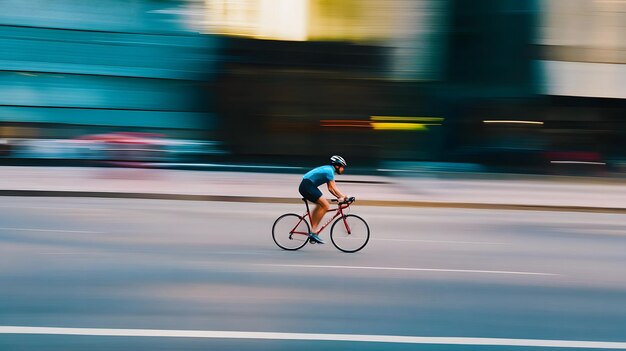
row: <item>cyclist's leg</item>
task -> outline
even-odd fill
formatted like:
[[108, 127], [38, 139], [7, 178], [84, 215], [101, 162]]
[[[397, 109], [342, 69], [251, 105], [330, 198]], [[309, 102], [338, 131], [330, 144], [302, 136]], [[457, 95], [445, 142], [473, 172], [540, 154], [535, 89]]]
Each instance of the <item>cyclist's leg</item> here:
[[317, 233], [318, 229], [318, 226], [326, 212], [329, 210], [330, 206], [329, 202], [322, 196], [317, 199], [315, 209], [313, 210], [311, 224], [311, 229], [313, 233]]
[[303, 179], [300, 185], [299, 190], [300, 194], [307, 200], [311, 202], [316, 204], [316, 206], [313, 210], [311, 214], [311, 229], [313, 233], [317, 233], [317, 227], [326, 211], [328, 210], [330, 206], [327, 200], [323, 198], [322, 193], [310, 180]]

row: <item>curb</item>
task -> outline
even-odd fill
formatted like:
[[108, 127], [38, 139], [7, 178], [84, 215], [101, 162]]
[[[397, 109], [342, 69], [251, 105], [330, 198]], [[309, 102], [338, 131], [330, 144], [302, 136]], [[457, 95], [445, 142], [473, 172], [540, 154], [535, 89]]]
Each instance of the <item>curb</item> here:
[[[297, 198], [250, 196], [204, 195], [156, 193], [103, 192], [81, 191], [22, 190], [0, 190], [0, 196], [43, 197], [112, 198], [133, 199], [173, 200], [196, 201], [207, 201], [253, 203], [272, 203], [295, 204], [301, 203], [301, 199]], [[538, 205], [506, 204], [476, 203], [443, 202], [423, 201], [377, 200], [358, 200], [358, 205], [369, 206], [396, 207], [436, 208], [480, 209], [503, 210], [544, 211], [569, 212], [606, 213], [626, 214], [626, 208], [604, 207], [578, 206]]]

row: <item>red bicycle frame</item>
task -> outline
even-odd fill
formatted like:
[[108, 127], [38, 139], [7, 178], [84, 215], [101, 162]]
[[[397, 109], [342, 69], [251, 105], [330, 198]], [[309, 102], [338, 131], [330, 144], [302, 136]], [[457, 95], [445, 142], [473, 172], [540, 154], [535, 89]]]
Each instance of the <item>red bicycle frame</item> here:
[[[345, 218], [343, 210], [350, 206], [351, 202], [340, 203], [336, 208], [329, 209], [327, 212], [335, 212], [333, 216], [320, 228], [316, 234], [320, 233], [333, 221], [338, 217], [341, 216], [346, 227], [348, 234], [352, 234], [350, 228]], [[306, 206], [307, 212], [300, 217], [302, 218], [298, 222], [290, 232], [290, 233], [295, 234], [299, 234], [308, 235], [308, 233], [299, 232], [295, 230], [300, 224], [304, 220], [305, 216], [308, 217], [310, 224], [312, 221], [312, 216], [309, 207], [307, 199], [302, 199]]]

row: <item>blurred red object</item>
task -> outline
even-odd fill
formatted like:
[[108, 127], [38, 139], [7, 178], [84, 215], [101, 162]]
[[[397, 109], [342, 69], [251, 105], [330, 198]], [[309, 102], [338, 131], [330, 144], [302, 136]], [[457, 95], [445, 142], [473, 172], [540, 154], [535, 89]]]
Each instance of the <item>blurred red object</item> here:
[[159, 161], [163, 161], [167, 154], [168, 141], [165, 135], [153, 133], [127, 132], [114, 132], [110, 133], [83, 135], [73, 140], [83, 142], [91, 144], [96, 159], [105, 160], [112, 162], [133, 162], [133, 166], [138, 162]]
[[151, 133], [129, 132], [112, 132], [114, 133], [94, 134], [81, 136], [75, 139], [79, 140], [98, 141], [110, 143], [127, 144], [152, 144], [157, 143], [166, 136], [162, 134]]

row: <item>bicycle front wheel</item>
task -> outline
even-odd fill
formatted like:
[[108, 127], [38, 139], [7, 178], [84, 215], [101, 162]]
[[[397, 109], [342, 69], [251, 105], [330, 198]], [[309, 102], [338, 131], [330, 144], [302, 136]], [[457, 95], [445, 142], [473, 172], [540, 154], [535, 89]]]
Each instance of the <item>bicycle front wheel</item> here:
[[370, 231], [366, 221], [357, 215], [349, 214], [345, 216], [338, 218], [333, 224], [331, 228], [330, 238], [335, 247], [344, 252], [352, 253], [361, 250], [369, 242]]
[[286, 250], [297, 250], [306, 245], [308, 241], [309, 225], [303, 217], [296, 214], [291, 213], [289, 214], [285, 214], [279, 217], [274, 223], [272, 229], [272, 235], [273, 239], [278, 246]]

